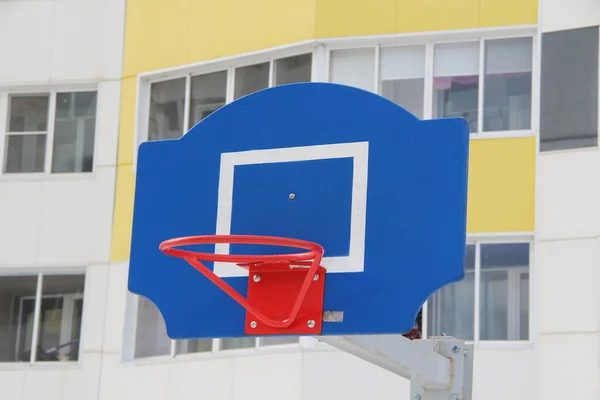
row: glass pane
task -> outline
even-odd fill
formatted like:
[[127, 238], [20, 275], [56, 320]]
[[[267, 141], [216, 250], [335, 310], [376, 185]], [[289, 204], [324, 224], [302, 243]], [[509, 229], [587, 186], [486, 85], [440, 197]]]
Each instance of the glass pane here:
[[35, 298], [37, 282], [37, 276], [2, 276], [0, 279], [0, 362], [11, 362], [20, 361], [29, 362], [32, 340]]
[[508, 337], [508, 271], [487, 271], [482, 269], [481, 274], [480, 297], [480, 340], [506, 340]]
[[170, 354], [171, 339], [167, 336], [165, 323], [161, 313], [155, 305], [149, 300], [143, 296], [139, 296], [136, 332], [134, 357], [139, 358], [166, 355]]
[[37, 96], [15, 96], [10, 98], [10, 111], [8, 132], [47, 132], [49, 100], [49, 95], [39, 95]]
[[148, 133], [148, 140], [152, 141], [156, 140], [175, 139], [180, 138], [183, 134], [183, 126], [185, 95], [185, 78], [178, 79], [155, 83], [151, 85]]
[[194, 340], [184, 340], [176, 342], [176, 354], [186, 354], [202, 352], [212, 352], [213, 339], [196, 339]]
[[55, 122], [54, 135], [52, 169], [52, 173], [92, 172], [95, 129], [96, 101], [96, 92], [76, 92], [74, 93], [57, 93], [57, 109]]
[[[518, 298], [521, 292], [520, 283], [518, 277], [521, 271], [527, 271], [529, 267], [529, 243], [503, 243], [499, 244], [481, 244], [481, 276], [480, 299], [480, 340], [519, 340], [521, 336], [519, 327], [521, 319], [521, 306], [520, 302], [525, 300]], [[528, 298], [526, 302], [528, 308]]]
[[224, 105], [226, 101], [227, 71], [223, 71], [214, 73], [196, 76], [191, 79], [191, 95], [189, 119], [189, 126], [190, 128]]
[[496, 243], [481, 244], [481, 269], [491, 269], [523, 267], [528, 268], [529, 264], [529, 243]]
[[422, 46], [410, 46], [408, 47], [398, 47], [384, 48], [381, 50], [380, 71], [380, 94], [390, 100], [401, 106], [419, 118], [423, 118], [425, 55], [425, 48]]
[[240, 338], [225, 338], [221, 340], [221, 350], [241, 349], [244, 348], [254, 348], [256, 344], [256, 338], [251, 338], [244, 337]]
[[477, 132], [479, 73], [479, 43], [467, 43], [436, 45], [434, 49], [433, 109], [433, 118], [456, 117], [463, 117], [468, 121], [471, 132]]
[[259, 64], [238, 68], [235, 71], [234, 99], [236, 99], [263, 89], [268, 88], [269, 82], [269, 62], [265, 63]]
[[82, 307], [85, 279], [85, 275], [44, 275], [42, 283], [42, 295], [39, 321], [37, 361], [76, 361], [79, 357], [79, 349], [82, 314]]
[[46, 134], [29, 134], [25, 135], [7, 135], [6, 161], [5, 159], [4, 173], [27, 173], [44, 172], [46, 141]]
[[261, 347], [264, 346], [282, 345], [287, 344], [299, 344], [299, 336], [268, 336], [266, 337], [260, 337], [259, 344]]
[[519, 340], [529, 340], [529, 273], [520, 273], [519, 292]]
[[466, 250], [465, 261], [465, 277], [461, 281], [442, 288], [431, 297], [428, 303], [428, 336], [439, 336], [443, 333], [447, 335], [461, 338], [467, 340], [473, 340], [474, 336], [474, 289], [475, 245], [468, 245]]
[[599, 26], [542, 33], [542, 47], [540, 111], [540, 151], [547, 151], [598, 146], [598, 110]]
[[275, 85], [280, 85], [301, 82], [311, 82], [312, 57], [311, 53], [302, 55], [281, 59], [275, 61]]
[[375, 67], [375, 49], [370, 48], [364, 49], [340, 50], [331, 51], [330, 64], [330, 70], [331, 82], [355, 87], [370, 91], [375, 91], [374, 79]]
[[532, 38], [507, 39], [486, 41], [485, 58], [484, 107], [484, 131], [526, 130], [530, 128], [531, 124], [532, 57]]

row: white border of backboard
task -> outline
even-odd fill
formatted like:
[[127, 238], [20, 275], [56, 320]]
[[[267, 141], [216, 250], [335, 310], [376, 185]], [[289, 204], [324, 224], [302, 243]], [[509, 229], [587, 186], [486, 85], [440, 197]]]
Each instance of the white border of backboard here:
[[[221, 154], [216, 234], [221, 235], [230, 234], [232, 210], [234, 174], [235, 166], [240, 165], [259, 164], [343, 158], [353, 158], [353, 173], [349, 255], [340, 257], [329, 257], [325, 254], [322, 264], [326, 269], [328, 273], [343, 272], [364, 272], [364, 262], [365, 240], [368, 167], [368, 142], [347, 143], [272, 149], [225, 153]], [[214, 267], [214, 272], [221, 277], [247, 276], [247, 270], [230, 263], [215, 262]], [[229, 254], [229, 244], [216, 244], [215, 253], [220, 254]]]

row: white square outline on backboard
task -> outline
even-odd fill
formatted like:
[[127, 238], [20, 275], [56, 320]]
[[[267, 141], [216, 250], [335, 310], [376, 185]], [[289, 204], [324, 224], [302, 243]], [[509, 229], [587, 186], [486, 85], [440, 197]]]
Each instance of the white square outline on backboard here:
[[[352, 202], [351, 206], [350, 237], [349, 255], [338, 257], [324, 257], [321, 265], [326, 268], [328, 273], [345, 272], [364, 272], [367, 189], [368, 169], [368, 142], [347, 143], [271, 149], [225, 153], [221, 154], [220, 174], [219, 179], [216, 235], [230, 235], [232, 210], [234, 174], [235, 166], [243, 165], [347, 158], [353, 158]], [[214, 262], [214, 273], [221, 277], [227, 277], [248, 276], [247, 270], [230, 263]], [[221, 254], [229, 254], [229, 244], [216, 244], [214, 253]]]

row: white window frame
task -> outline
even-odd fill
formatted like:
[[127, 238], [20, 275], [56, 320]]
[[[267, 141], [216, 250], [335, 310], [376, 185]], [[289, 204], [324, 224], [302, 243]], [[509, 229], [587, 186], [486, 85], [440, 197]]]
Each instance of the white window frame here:
[[[0, 180], [21, 180], [45, 178], [71, 179], [73, 178], [80, 179], [94, 174], [98, 148], [97, 143], [98, 126], [100, 118], [98, 113], [99, 109], [100, 90], [97, 83], [83, 83], [70, 85], [44, 85], [29, 87], [0, 87]], [[52, 167], [56, 112], [56, 98], [58, 93], [89, 92], [92, 91], [97, 93], [96, 123], [95, 130], [94, 159], [91, 172], [55, 173], [51, 171]], [[8, 136], [39, 134], [44, 132], [9, 132], [10, 100], [12, 96], [49, 96], [49, 102], [45, 152], [44, 167], [43, 172], [21, 173], [4, 173], [4, 167], [6, 160], [6, 144]]]
[[[516, 233], [472, 235], [468, 235], [467, 244], [476, 246], [475, 252], [474, 279], [474, 307], [473, 340], [466, 342], [480, 346], [492, 348], [513, 348], [532, 347], [536, 336], [534, 320], [535, 312], [534, 294], [536, 274], [534, 262], [534, 244], [533, 233], [529, 232], [514, 232]], [[481, 273], [480, 246], [487, 244], [508, 244], [511, 243], [529, 243], [529, 266], [510, 269], [508, 277], [509, 283], [509, 291], [513, 289], [508, 298], [508, 314], [509, 331], [519, 333], [519, 317], [515, 313], [519, 306], [520, 296], [519, 290], [520, 278], [523, 273], [529, 273], [529, 337], [525, 340], [480, 340], [480, 309]], [[423, 305], [422, 314], [422, 338], [428, 338], [428, 301]], [[506, 270], [500, 268], [498, 270]]]
[[[0, 279], [11, 277], [36, 277], [36, 292], [34, 296], [25, 296], [21, 298], [17, 318], [22, 315], [23, 299], [28, 299], [35, 298], [33, 330], [32, 335], [30, 360], [27, 362], [16, 361], [4, 362], [0, 362], [0, 368], [5, 367], [11, 369], [18, 365], [49, 365], [58, 367], [64, 365], [71, 366], [82, 362], [86, 307], [85, 295], [88, 291], [89, 277], [86, 272], [86, 268], [78, 267], [70, 268], [45, 268], [42, 270], [37, 269], [21, 268], [17, 270], [9, 269], [0, 269]], [[74, 302], [77, 300], [84, 300], [83, 304], [82, 313], [77, 360], [59, 361], [37, 361], [38, 334], [40, 327], [40, 316], [42, 299], [62, 297], [68, 301], [62, 308], [67, 310], [70, 318], [74, 309]], [[43, 295], [43, 281], [45, 276], [55, 276], [58, 275], [80, 275], [84, 277], [84, 281], [83, 294], [76, 293], [65, 295]], [[61, 338], [63, 335], [63, 328], [69, 331], [69, 335], [72, 331], [71, 320], [65, 322], [65, 315], [63, 315], [61, 330]], [[16, 347], [15, 352], [19, 349], [21, 326], [20, 324], [17, 329]], [[14, 316], [11, 312], [11, 323]]]
[[[343, 41], [339, 44], [328, 46], [326, 65], [328, 80], [332, 79], [330, 65], [332, 52], [337, 50], [374, 49], [375, 58], [373, 75], [375, 83], [375, 93], [380, 94], [380, 56], [382, 48], [404, 47], [425, 46], [425, 54], [423, 119], [433, 119], [433, 84], [434, 46], [441, 44], [479, 42], [479, 74], [478, 97], [478, 132], [471, 132], [470, 139], [482, 139], [512, 137], [527, 137], [536, 136], [539, 124], [537, 120], [538, 111], [537, 107], [539, 88], [538, 78], [539, 72], [538, 63], [536, 63], [538, 39], [534, 29], [526, 29], [513, 31], [508, 29], [505, 34], [494, 30], [479, 30], [478, 34], [466, 35], [460, 31], [441, 37], [424, 37], [425, 35], [411, 41], [404, 40], [391, 43], [382, 40], [378, 43], [359, 46], [355, 43]], [[532, 38], [532, 76], [530, 129], [524, 130], [493, 131], [487, 132], [483, 130], [484, 103], [485, 67], [485, 42], [489, 40], [526, 38]]]
[[148, 140], [148, 125], [151, 84], [168, 81], [181, 78], [185, 78], [183, 129], [183, 135], [190, 129], [189, 120], [191, 97], [191, 82], [193, 77], [223, 71], [227, 72], [227, 78], [225, 104], [231, 103], [234, 99], [235, 69], [269, 62], [269, 76], [268, 87], [273, 87], [275, 77], [274, 64], [278, 60], [307, 54], [311, 54], [313, 67], [311, 69], [312, 81], [315, 81], [314, 71], [315, 59], [315, 48], [311, 41], [297, 44], [269, 49], [257, 52], [179, 67], [166, 70], [141, 74], [137, 76], [136, 111], [134, 131], [134, 172], [137, 160], [137, 150], [139, 145]]

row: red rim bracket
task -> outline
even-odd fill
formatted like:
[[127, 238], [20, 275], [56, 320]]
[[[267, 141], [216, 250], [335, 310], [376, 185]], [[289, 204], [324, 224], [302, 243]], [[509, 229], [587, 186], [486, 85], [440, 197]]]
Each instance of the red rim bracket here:
[[[184, 259], [213, 283], [246, 309], [245, 334], [252, 335], [317, 334], [321, 332], [322, 322], [324, 288], [326, 271], [320, 264], [324, 253], [324, 248], [317, 243], [296, 239], [266, 236], [240, 235], [207, 235], [172, 239], [162, 242], [159, 247], [162, 252], [168, 255]], [[184, 246], [221, 243], [266, 245], [292, 247], [309, 251], [299, 253], [270, 255], [241, 255], [217, 254], [185, 250], [176, 247]], [[240, 267], [248, 269], [249, 273], [247, 298], [241, 295], [202, 263], [202, 261], [237, 263]]]

